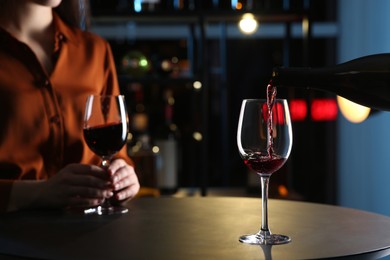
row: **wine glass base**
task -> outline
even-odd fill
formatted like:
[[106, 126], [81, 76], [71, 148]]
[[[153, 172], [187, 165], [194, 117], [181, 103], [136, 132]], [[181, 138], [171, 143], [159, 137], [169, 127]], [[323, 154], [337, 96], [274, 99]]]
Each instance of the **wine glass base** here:
[[272, 234], [266, 237], [263, 236], [258, 234], [254, 234], [252, 235], [246, 235], [239, 237], [239, 241], [243, 243], [257, 245], [276, 245], [285, 244], [291, 242], [291, 238], [287, 236], [283, 235], [276, 234]]
[[105, 215], [124, 214], [128, 212], [128, 210], [126, 207], [120, 206], [113, 206], [105, 207], [99, 206], [95, 208], [92, 209], [94, 210], [90, 213], [85, 211], [84, 210], [85, 214], [89, 214], [104, 215]]
[[123, 214], [128, 213], [129, 210], [125, 207], [121, 206], [111, 206], [107, 207], [97, 206], [99, 207], [85, 208], [69, 208], [64, 211], [68, 214], [75, 215], [108, 215]]

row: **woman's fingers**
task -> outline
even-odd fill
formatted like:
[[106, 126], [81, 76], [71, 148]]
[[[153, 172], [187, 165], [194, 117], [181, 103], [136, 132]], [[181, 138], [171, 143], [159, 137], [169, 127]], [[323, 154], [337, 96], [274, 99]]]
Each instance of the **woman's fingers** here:
[[115, 198], [118, 200], [125, 200], [134, 197], [138, 192], [140, 187], [139, 185], [138, 178], [132, 166], [128, 165], [125, 161], [121, 159], [117, 159], [112, 162], [108, 170], [111, 176], [112, 184], [113, 188], [115, 192]]
[[127, 200], [128, 199], [132, 198], [138, 193], [139, 189], [139, 185], [133, 185], [135, 184], [126, 187], [126, 188], [119, 191], [115, 194], [115, 199], [119, 201]]
[[118, 159], [113, 161], [108, 170], [105, 170], [100, 167], [92, 165], [75, 164], [71, 164], [63, 168], [54, 176], [46, 182], [42, 189], [41, 195], [48, 205], [55, 207], [87, 207], [96, 206], [102, 203], [105, 198], [109, 198], [113, 196], [116, 200], [121, 201], [134, 197], [138, 193], [139, 187], [138, 179], [133, 167], [129, 165], [124, 160]]
[[113, 191], [110, 189], [102, 189], [90, 187], [80, 186], [72, 186], [69, 188], [68, 195], [69, 197], [73, 197], [78, 196], [76, 197], [95, 198], [100, 198], [98, 199], [108, 198], [113, 196]]
[[[72, 164], [67, 167], [68, 171], [73, 174], [74, 179], [72, 180], [79, 181], [74, 184], [86, 185], [85, 184], [94, 186], [97, 184], [104, 184], [104, 181], [106, 186], [108, 181], [109, 183], [109, 173], [105, 170], [98, 166], [92, 165], [76, 164]], [[98, 182], [101, 181], [100, 183]]]
[[68, 181], [69, 185], [76, 186], [93, 187], [102, 189], [107, 188], [112, 186], [112, 182], [106, 179], [102, 179], [93, 175], [76, 175], [78, 174], [71, 176], [70, 175]]

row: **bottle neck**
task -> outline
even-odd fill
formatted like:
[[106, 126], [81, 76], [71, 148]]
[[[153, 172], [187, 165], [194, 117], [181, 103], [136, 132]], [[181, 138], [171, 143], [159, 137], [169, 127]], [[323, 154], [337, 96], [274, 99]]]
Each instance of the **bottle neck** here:
[[390, 91], [388, 91], [390, 84], [390, 74], [385, 67], [379, 70], [374, 68], [356, 69], [352, 68], [338, 67], [329, 67], [327, 68], [275, 68], [272, 77], [272, 85], [277, 87], [300, 88], [308, 88], [335, 94], [362, 105], [382, 110], [390, 110]]
[[363, 105], [382, 110], [390, 110], [390, 54], [378, 54], [376, 55], [366, 56], [330, 67], [314, 68], [284, 68], [278, 67], [273, 70], [272, 80], [271, 84], [277, 87], [302, 88], [310, 88], [335, 94], [346, 98], [352, 101]]
[[310, 80], [312, 73], [312, 69], [307, 67], [298, 68], [288, 67], [290, 68], [277, 67], [273, 69], [272, 78], [272, 85], [276, 86], [277, 87], [294, 87], [305, 88], [310, 86]]

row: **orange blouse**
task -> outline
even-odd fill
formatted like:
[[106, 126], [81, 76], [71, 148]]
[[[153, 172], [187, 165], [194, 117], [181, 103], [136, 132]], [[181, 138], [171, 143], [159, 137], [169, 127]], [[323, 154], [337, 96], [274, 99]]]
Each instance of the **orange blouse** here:
[[[10, 194], [13, 181], [19, 179], [46, 179], [53, 175], [66, 165], [72, 163], [98, 164], [101, 160], [93, 154], [84, 141], [82, 131], [86, 96], [90, 94], [119, 94], [119, 89], [114, 62], [110, 47], [106, 41], [94, 34], [70, 27], [61, 20], [58, 15], [54, 14], [54, 21], [56, 30], [53, 54], [55, 66], [51, 75], [47, 75], [35, 55], [29, 47], [15, 38], [6, 31], [0, 28], [0, 212], [6, 209]], [[124, 147], [117, 156], [125, 159], [131, 164]]]

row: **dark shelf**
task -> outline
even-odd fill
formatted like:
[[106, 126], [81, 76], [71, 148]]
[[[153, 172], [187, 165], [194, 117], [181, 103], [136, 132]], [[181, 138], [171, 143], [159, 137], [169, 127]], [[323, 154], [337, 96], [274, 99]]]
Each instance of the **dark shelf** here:
[[[196, 9], [192, 11], [177, 10], [136, 13], [130, 9], [120, 12], [107, 9], [95, 10], [91, 21], [97, 32], [111, 40], [119, 69], [121, 58], [130, 49], [141, 50], [148, 57], [153, 51], [160, 55], [160, 47], [163, 43], [168, 46], [168, 50], [176, 51], [178, 41], [186, 41], [185, 50], [179, 55], [190, 63], [189, 70], [185, 77], [173, 78], [167, 75], [161, 75], [160, 70], [151, 70], [138, 77], [126, 75], [124, 71], [119, 71], [118, 79], [131, 111], [135, 111], [134, 94], [134, 85], [142, 85], [144, 92], [144, 104], [149, 116], [151, 129], [159, 125], [162, 111], [161, 101], [162, 93], [167, 89], [172, 89], [175, 95], [175, 122], [182, 133], [180, 140], [182, 145], [181, 162], [185, 166], [179, 174], [179, 182], [182, 187], [200, 187], [202, 195], [206, 195], [208, 187], [235, 187], [247, 185], [247, 169], [238, 155], [235, 140], [238, 115], [242, 98], [259, 98], [266, 93], [259, 88], [268, 83], [272, 68], [275, 64], [287, 66], [322, 66], [334, 63], [337, 33], [317, 37], [315, 23], [320, 21], [336, 23], [336, 0], [309, 1], [305, 0], [290, 1], [290, 8], [288, 12], [283, 12], [282, 0], [255, 0], [256, 6], [263, 2], [272, 5], [279, 3], [279, 9], [257, 9], [252, 12], [260, 23], [269, 23], [265, 29], [252, 36], [234, 34], [237, 28], [232, 25], [240, 20], [245, 11]], [[334, 148], [335, 124], [314, 123], [307, 121], [295, 124], [293, 153], [285, 170], [275, 175], [272, 182], [276, 184], [286, 182], [291, 192], [297, 192], [307, 201], [333, 203], [335, 199], [335, 174], [336, 160], [328, 155]], [[303, 21], [307, 21], [310, 25], [306, 33], [298, 34], [292, 30]], [[309, 93], [289, 92], [285, 94], [289, 98], [306, 97]], [[204, 85], [200, 91], [194, 91], [193, 83], [197, 79]], [[193, 137], [194, 132], [202, 133], [202, 139], [196, 141]], [[276, 36], [274, 28], [280, 28], [282, 23], [284, 31]], [[95, 0], [103, 5], [111, 3]], [[314, 148], [317, 153], [306, 153]], [[310, 98], [315, 94], [309, 92]], [[302, 5], [310, 2], [310, 6]]]
[[[95, 14], [91, 22], [98, 24], [101, 23], [107, 24], [108, 23], [121, 23], [131, 21], [131, 22], [146, 23], [186, 23], [190, 24], [199, 22], [199, 19], [203, 19], [204, 22], [236, 22], [240, 20], [245, 12], [239, 11], [220, 11], [216, 12], [210, 11], [205, 11], [200, 13], [183, 11], [179, 12], [169, 12], [147, 13], [136, 13], [116, 15], [115, 16], [104, 14]], [[308, 15], [305, 13], [288, 13], [280, 12], [276, 13], [252, 12], [257, 20], [264, 23], [274, 23], [297, 22], [301, 21]]]
[[197, 79], [190, 77], [175, 78], [165, 77], [148, 76], [142, 77], [133, 77], [129, 75], [119, 74], [118, 77], [119, 84], [122, 85], [129, 83], [137, 82], [140, 83], [147, 85], [154, 84], [164, 85], [183, 86], [192, 86], [193, 82]]

